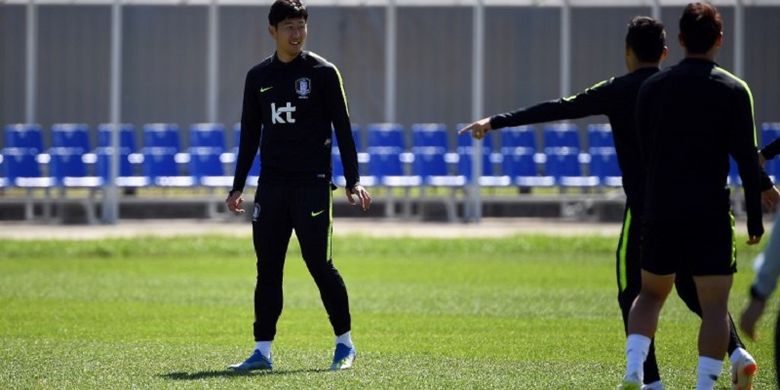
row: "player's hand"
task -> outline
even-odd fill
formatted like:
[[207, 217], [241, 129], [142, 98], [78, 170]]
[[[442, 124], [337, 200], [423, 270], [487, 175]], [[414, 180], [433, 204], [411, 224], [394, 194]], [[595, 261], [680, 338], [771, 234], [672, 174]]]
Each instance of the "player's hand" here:
[[755, 245], [761, 242], [761, 236], [749, 236], [748, 240], [746, 242], [747, 245]]
[[227, 207], [229, 211], [233, 212], [235, 214], [242, 214], [246, 211], [240, 206], [243, 200], [241, 196], [243, 192], [239, 191], [232, 191], [228, 196], [225, 202]]
[[776, 210], [777, 206], [780, 201], [780, 191], [778, 191], [777, 187], [773, 186], [767, 190], [766, 190], [761, 193], [761, 198], [764, 208], [768, 211], [774, 212]]
[[766, 163], [766, 159], [760, 151], [758, 153], [758, 160], [760, 165], [762, 169], [764, 168]]
[[756, 329], [756, 325], [763, 313], [765, 308], [766, 302], [751, 298], [749, 304], [741, 314], [739, 321], [739, 326], [743, 333], [747, 335], [752, 340], [756, 340], [757, 336]]
[[484, 118], [470, 124], [459, 130], [458, 134], [461, 135], [465, 133], [470, 131], [472, 133], [472, 137], [478, 140], [482, 140], [490, 129], [491, 131], [490, 118]]
[[360, 205], [363, 211], [367, 211], [370, 207], [372, 199], [368, 191], [361, 185], [356, 185], [351, 189], [346, 189], [346, 193], [348, 201], [352, 205], [356, 205], [357, 203], [353, 197], [353, 196], [357, 196]]

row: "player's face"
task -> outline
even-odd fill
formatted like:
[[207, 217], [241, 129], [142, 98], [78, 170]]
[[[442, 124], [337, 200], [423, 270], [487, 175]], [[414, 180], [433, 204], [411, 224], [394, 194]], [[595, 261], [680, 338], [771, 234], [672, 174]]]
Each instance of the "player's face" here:
[[283, 20], [275, 27], [269, 25], [269, 31], [276, 43], [277, 52], [281, 60], [286, 61], [292, 60], [302, 51], [307, 34], [307, 22], [302, 18], [292, 18]]

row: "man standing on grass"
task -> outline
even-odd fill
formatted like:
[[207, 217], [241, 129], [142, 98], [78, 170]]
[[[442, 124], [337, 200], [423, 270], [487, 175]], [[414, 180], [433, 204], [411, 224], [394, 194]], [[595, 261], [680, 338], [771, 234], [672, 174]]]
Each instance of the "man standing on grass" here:
[[[626, 198], [623, 225], [616, 254], [618, 300], [626, 331], [628, 322], [628, 313], [641, 288], [640, 252], [641, 226], [646, 175], [639, 158], [639, 143], [636, 135], [635, 114], [636, 96], [641, 85], [646, 79], [659, 71], [659, 63], [665, 59], [667, 52], [664, 27], [661, 22], [646, 16], [637, 16], [630, 21], [625, 39], [625, 62], [629, 73], [600, 82], [577, 95], [482, 119], [462, 128], [459, 133], [471, 132], [473, 137], [481, 140], [488, 131], [507, 127], [597, 115], [607, 115], [611, 125]], [[678, 294], [691, 310], [701, 315], [701, 311], [691, 275], [683, 272], [678, 274], [676, 280]], [[652, 343], [645, 364], [644, 388], [650, 390], [663, 389]], [[729, 352], [733, 361], [754, 360], [744, 348], [736, 332], [732, 331], [730, 335]], [[751, 377], [738, 379], [735, 372], [734, 381], [750, 381]]]
[[271, 346], [283, 305], [282, 290], [283, 268], [289, 240], [295, 229], [306, 266], [316, 283], [336, 337], [336, 346], [330, 370], [350, 369], [356, 356], [356, 350], [350, 337], [351, 323], [346, 285], [332, 262], [332, 208], [331, 155], [333, 128], [337, 139], [345, 171], [347, 199], [355, 205], [354, 195], [364, 211], [370, 206], [371, 196], [359, 183], [357, 156], [341, 76], [335, 66], [316, 54], [302, 50], [307, 34], [308, 9], [298, 0], [276, 0], [270, 8], [268, 30], [276, 45], [276, 53], [248, 71], [245, 85], [241, 125], [242, 129], [233, 187], [226, 200], [227, 208], [234, 213], [243, 213], [241, 195], [248, 173], [259, 147], [262, 166], [252, 215], [253, 241], [257, 259], [257, 283], [254, 296], [255, 310], [254, 335], [256, 345], [251, 356], [242, 363], [229, 366], [235, 371], [270, 370], [273, 365]]
[[[684, 269], [693, 275], [702, 313], [698, 344], [699, 355], [697, 390], [713, 389], [722, 369], [723, 359], [729, 343], [728, 334], [734, 327], [728, 313], [728, 298], [736, 266], [734, 219], [730, 209], [730, 196], [727, 184], [730, 154], [737, 163], [744, 188], [748, 223], [749, 245], [758, 244], [763, 233], [760, 186], [761, 172], [758, 159], [751, 92], [746, 83], [718, 66], [713, 60], [722, 43], [722, 19], [716, 8], [709, 3], [690, 3], [685, 9], [680, 20], [679, 40], [685, 51], [685, 58], [680, 63], [653, 76], [644, 82], [637, 99], [637, 124], [641, 158], [647, 173], [641, 261], [642, 272], [641, 291], [630, 311], [626, 349], [627, 367], [621, 388], [640, 390], [644, 376], [643, 365], [656, 329], [660, 311], [674, 283], [676, 273]], [[753, 361], [736, 361], [737, 373], [750, 376], [758, 369]], [[736, 382], [734, 388], [751, 389], [750, 382], [744, 385]]]

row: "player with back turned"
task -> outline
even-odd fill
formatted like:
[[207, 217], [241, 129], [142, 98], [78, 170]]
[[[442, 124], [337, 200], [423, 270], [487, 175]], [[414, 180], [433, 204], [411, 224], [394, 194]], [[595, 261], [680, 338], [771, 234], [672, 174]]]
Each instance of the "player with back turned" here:
[[235, 371], [268, 370], [273, 366], [271, 347], [283, 303], [282, 292], [283, 267], [290, 237], [294, 229], [299, 242], [303, 259], [318, 288], [336, 338], [336, 346], [330, 369], [335, 370], [351, 368], [357, 353], [351, 338], [351, 321], [346, 285], [332, 262], [332, 213], [331, 152], [334, 130], [344, 166], [347, 198], [354, 205], [357, 200], [364, 211], [370, 206], [371, 196], [359, 183], [357, 156], [341, 76], [335, 66], [316, 54], [302, 50], [307, 34], [308, 10], [299, 0], [276, 0], [270, 8], [268, 30], [276, 45], [275, 53], [249, 71], [246, 77], [241, 124], [242, 129], [233, 187], [226, 201], [229, 210], [242, 214], [241, 195], [248, 173], [259, 147], [262, 166], [252, 213], [253, 241], [257, 259], [257, 283], [254, 296], [255, 309], [254, 338], [256, 343], [252, 355], [242, 363], [229, 366]]
[[[611, 125], [619, 165], [621, 170], [626, 200], [623, 225], [616, 253], [616, 268], [619, 304], [626, 330], [629, 310], [641, 287], [640, 258], [641, 225], [644, 199], [645, 173], [639, 158], [639, 147], [635, 123], [635, 104], [638, 91], [642, 83], [648, 78], [659, 71], [659, 64], [666, 56], [666, 44], [664, 27], [660, 22], [650, 17], [638, 16], [630, 21], [625, 39], [625, 62], [629, 73], [600, 82], [576, 95], [497, 115], [477, 121], [463, 128], [460, 132], [471, 132], [474, 137], [480, 139], [488, 131], [508, 127], [566, 119], [572, 119], [595, 115], [606, 115]], [[676, 280], [678, 294], [692, 311], [700, 315], [701, 311], [691, 275], [684, 273], [678, 273]], [[652, 390], [663, 389], [652, 343], [644, 367], [644, 377], [645, 389]], [[729, 353], [734, 358], [752, 360], [735, 331], [730, 336]], [[771, 189], [771, 181], [767, 184]]]
[[[747, 244], [758, 244], [763, 233], [761, 202], [761, 170], [758, 160], [752, 96], [746, 83], [718, 66], [713, 60], [722, 44], [722, 18], [715, 7], [707, 3], [690, 3], [679, 20], [680, 30], [679, 40], [685, 51], [685, 58], [676, 65], [658, 73], [644, 82], [638, 95], [636, 119], [642, 163], [647, 173], [641, 255], [642, 288], [629, 314], [626, 349], [627, 365], [621, 388], [639, 390], [642, 383], [643, 363], [656, 330], [660, 311], [674, 284], [675, 274], [683, 270], [693, 275], [702, 315], [698, 346], [697, 390], [712, 390], [721, 372], [723, 360], [734, 326], [728, 313], [728, 298], [736, 266], [736, 251], [734, 219], [730, 209], [730, 195], [727, 183], [730, 155], [736, 161], [744, 189], [749, 239]], [[754, 362], [739, 360], [734, 364], [738, 372], [750, 376], [757, 368]], [[751, 383], [736, 382], [734, 388], [751, 389]]]

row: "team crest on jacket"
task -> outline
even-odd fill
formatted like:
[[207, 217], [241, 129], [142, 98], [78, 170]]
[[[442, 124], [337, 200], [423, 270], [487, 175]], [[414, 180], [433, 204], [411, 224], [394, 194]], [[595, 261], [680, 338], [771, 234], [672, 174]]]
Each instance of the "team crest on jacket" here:
[[295, 81], [295, 90], [298, 95], [299, 99], [307, 99], [309, 94], [311, 93], [311, 80], [308, 78], [300, 78]]

